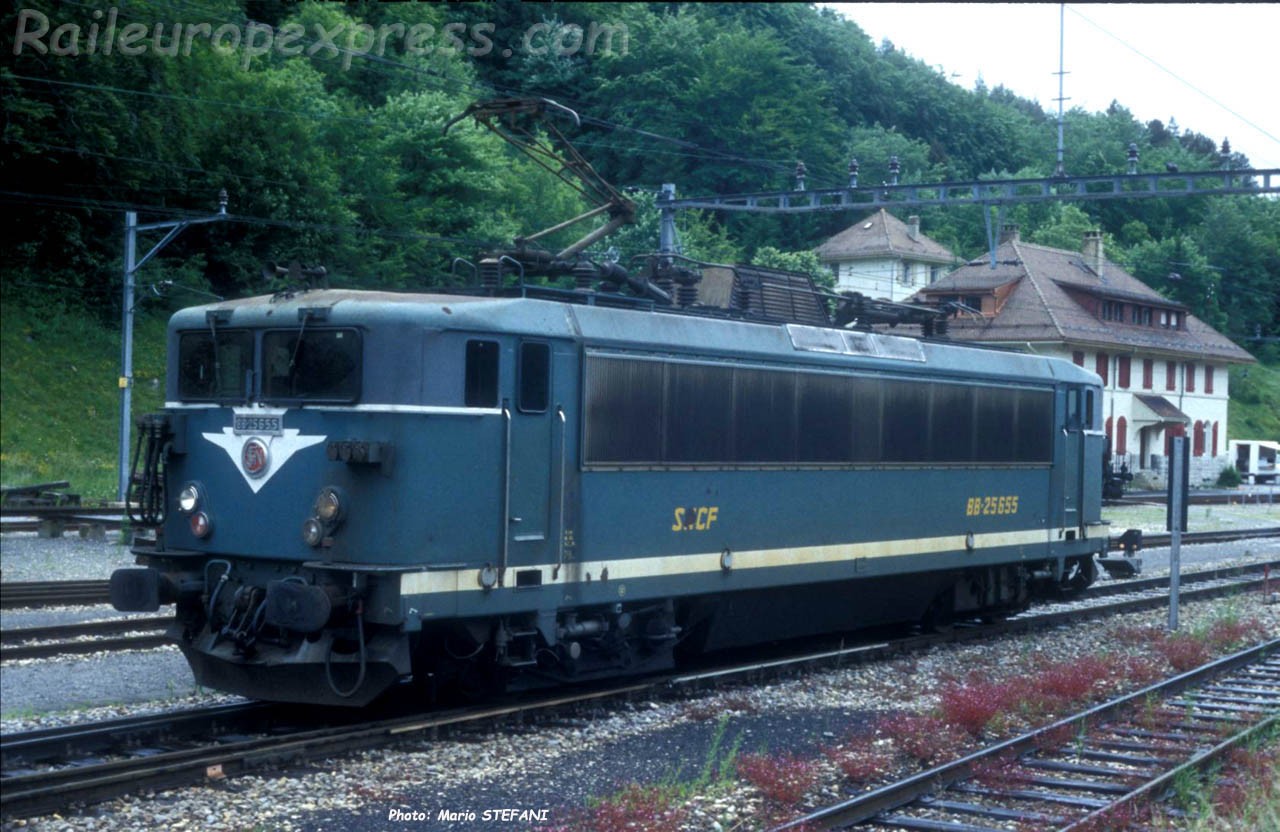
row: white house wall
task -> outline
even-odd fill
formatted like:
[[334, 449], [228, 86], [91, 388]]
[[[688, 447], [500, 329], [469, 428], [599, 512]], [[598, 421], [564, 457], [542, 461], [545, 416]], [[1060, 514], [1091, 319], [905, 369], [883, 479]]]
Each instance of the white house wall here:
[[[943, 273], [945, 269], [934, 264], [885, 258], [840, 261], [832, 264], [837, 278], [837, 291], [855, 291], [872, 298], [902, 301]], [[907, 270], [904, 275], [904, 265]]]
[[[1121, 388], [1119, 375], [1120, 355], [1104, 349], [1107, 356], [1107, 374], [1103, 395], [1103, 421], [1109, 427], [1110, 445], [1116, 466], [1125, 461], [1132, 472], [1144, 474], [1155, 483], [1162, 482], [1167, 466], [1165, 447], [1167, 428], [1159, 425], [1151, 430], [1145, 456], [1142, 451], [1140, 430], [1150, 425], [1135, 423], [1135, 417], [1146, 410], [1134, 399], [1137, 394], [1161, 396], [1175, 406], [1190, 419], [1185, 435], [1192, 446], [1190, 471], [1192, 483], [1214, 482], [1223, 468], [1232, 465], [1227, 446], [1229, 385], [1227, 365], [1194, 361], [1194, 390], [1186, 390], [1186, 360], [1151, 357], [1153, 364], [1151, 386], [1144, 386], [1144, 355], [1131, 355], [1129, 385]], [[1072, 361], [1083, 351], [1083, 367], [1091, 371], [1097, 371], [1097, 350], [1070, 350], [1058, 345], [1046, 346], [1036, 352]], [[1123, 415], [1126, 423], [1124, 454], [1118, 453], [1118, 423]], [[1203, 426], [1203, 448], [1201, 454], [1195, 454], [1195, 431], [1197, 422]], [[1213, 393], [1205, 393], [1206, 365], [1213, 368]], [[1170, 362], [1174, 365], [1174, 389], [1167, 388], [1167, 373]], [[1213, 425], [1218, 427], [1216, 455], [1213, 446]]]

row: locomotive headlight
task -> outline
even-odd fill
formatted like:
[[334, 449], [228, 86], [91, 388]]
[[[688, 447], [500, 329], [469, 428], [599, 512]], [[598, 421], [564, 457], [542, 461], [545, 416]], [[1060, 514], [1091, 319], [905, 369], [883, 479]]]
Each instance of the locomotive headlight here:
[[315, 515], [322, 522], [329, 525], [335, 525], [342, 520], [345, 512], [345, 500], [343, 495], [336, 487], [326, 486], [321, 491], [314, 504]]
[[318, 518], [314, 517], [310, 517], [304, 522], [302, 530], [302, 536], [304, 541], [308, 546], [315, 547], [319, 546], [323, 541], [325, 533], [324, 526]]
[[194, 511], [200, 502], [200, 491], [195, 483], [188, 483], [181, 490], [178, 497], [178, 505], [180, 510], [184, 513], [189, 514]]
[[190, 516], [189, 521], [191, 531], [193, 535], [199, 538], [204, 538], [208, 537], [212, 530], [212, 525], [210, 517], [205, 512], [201, 511]]

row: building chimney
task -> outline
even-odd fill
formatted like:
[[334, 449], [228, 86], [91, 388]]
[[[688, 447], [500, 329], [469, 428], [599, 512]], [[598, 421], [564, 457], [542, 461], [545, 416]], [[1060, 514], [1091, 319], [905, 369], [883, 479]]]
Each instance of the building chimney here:
[[1100, 279], [1103, 275], [1104, 252], [1102, 231], [1097, 229], [1085, 232], [1082, 247], [1082, 253], [1086, 264]]
[[920, 231], [920, 216], [913, 215], [908, 217], [908, 235], [913, 241], [919, 239]]
[[1011, 242], [1016, 243], [1020, 241], [1020, 232], [1018, 224], [1006, 224], [1001, 227], [999, 242], [1001, 244]]

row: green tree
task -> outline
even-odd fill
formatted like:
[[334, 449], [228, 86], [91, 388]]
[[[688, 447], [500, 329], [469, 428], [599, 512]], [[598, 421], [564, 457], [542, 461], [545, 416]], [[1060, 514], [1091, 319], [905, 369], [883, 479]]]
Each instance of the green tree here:
[[766, 246], [757, 250], [752, 259], [753, 264], [807, 274], [819, 288], [834, 290], [836, 285], [835, 277], [830, 268], [821, 263], [814, 251], [810, 250], [784, 252], [770, 246]]

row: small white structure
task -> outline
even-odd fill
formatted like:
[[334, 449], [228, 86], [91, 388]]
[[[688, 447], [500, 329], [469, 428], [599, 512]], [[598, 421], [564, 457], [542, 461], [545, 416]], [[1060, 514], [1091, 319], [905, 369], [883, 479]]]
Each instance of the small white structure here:
[[905, 224], [883, 208], [828, 239], [816, 251], [820, 261], [833, 270], [839, 292], [854, 291], [874, 299], [901, 301], [939, 279], [959, 261], [950, 250], [920, 232], [920, 217], [912, 215]]
[[1277, 456], [1280, 451], [1280, 443], [1261, 440], [1229, 440], [1228, 445], [1228, 453], [1244, 482], [1252, 484], [1256, 483], [1275, 482], [1277, 478]]

